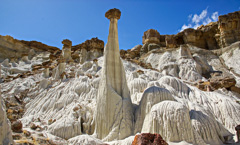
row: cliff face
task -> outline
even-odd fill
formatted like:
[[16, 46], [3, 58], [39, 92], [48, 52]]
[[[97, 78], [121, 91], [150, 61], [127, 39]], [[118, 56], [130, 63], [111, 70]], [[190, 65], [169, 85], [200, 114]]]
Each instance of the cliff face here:
[[157, 30], [151, 29], [145, 31], [142, 37], [142, 41], [143, 45], [138, 45], [131, 49], [127, 50], [121, 50], [121, 57], [125, 59], [131, 59], [129, 60], [135, 59], [133, 60], [139, 64], [141, 63], [137, 60], [142, 57], [146, 54], [154, 49], [158, 51], [165, 51], [177, 48], [181, 45], [186, 45], [186, 44], [198, 47], [199, 48], [210, 50], [217, 50], [229, 46], [235, 42], [240, 41], [240, 11], [236, 11], [238, 12], [230, 13], [225, 15], [219, 16], [218, 21], [216, 22], [212, 22], [204, 26], [204, 25], [199, 26], [197, 29], [189, 28], [182, 31], [177, 34], [173, 35], [161, 35]]
[[198, 27], [196, 30], [191, 28], [186, 29], [183, 31], [175, 35], [160, 35], [158, 31], [156, 30], [150, 29], [145, 32], [142, 40], [143, 44], [149, 43], [153, 43], [158, 44], [163, 47], [172, 48], [178, 47], [179, 46], [183, 44], [189, 44], [202, 48], [211, 50], [220, 48], [228, 46], [233, 43], [240, 40], [240, 11], [236, 11], [238, 12], [230, 13], [225, 15], [219, 16], [218, 21], [216, 22], [212, 22], [207, 25]]
[[61, 50], [55, 47], [49, 46], [40, 42], [34, 41], [26, 41], [14, 39], [13, 37], [6, 35], [8, 36], [1, 36], [0, 34], [0, 62], [4, 61], [3, 60], [8, 58], [9, 59], [13, 58], [17, 59], [22, 58], [23, 55], [26, 54], [33, 55], [42, 52], [48, 52], [52, 53], [56, 51], [60, 51]]
[[224, 47], [228, 46], [233, 43], [240, 40], [240, 11], [235, 12], [231, 13], [230, 13], [226, 15], [219, 16], [218, 27], [218, 28], [220, 31], [219, 45], [222, 47]]

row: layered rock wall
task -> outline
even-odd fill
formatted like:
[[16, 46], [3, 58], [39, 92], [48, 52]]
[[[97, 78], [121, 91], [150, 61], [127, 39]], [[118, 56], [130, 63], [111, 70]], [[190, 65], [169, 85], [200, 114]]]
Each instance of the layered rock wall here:
[[230, 45], [235, 42], [240, 40], [240, 11], [237, 11], [233, 13], [230, 13], [226, 15], [219, 16], [218, 27], [220, 31], [220, 45], [221, 47], [225, 47]]
[[236, 11], [236, 12], [220, 16], [219, 17], [217, 22], [212, 22], [204, 26], [202, 25], [200, 26], [196, 29], [189, 28], [182, 31], [175, 35], [160, 35], [160, 34], [157, 30], [151, 29], [145, 31], [142, 40], [143, 45], [141, 49], [141, 55], [150, 51], [153, 49], [164, 47], [169, 48], [176, 48], [183, 44], [188, 44], [193, 45], [200, 48], [211, 50], [222, 48], [230, 45], [235, 42], [240, 41], [240, 11]]

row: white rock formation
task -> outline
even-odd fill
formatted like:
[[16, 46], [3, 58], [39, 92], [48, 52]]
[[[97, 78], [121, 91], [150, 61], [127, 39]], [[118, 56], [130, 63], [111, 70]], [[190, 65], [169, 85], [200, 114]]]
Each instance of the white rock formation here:
[[130, 136], [122, 140], [117, 140], [109, 142], [105, 142], [106, 144], [113, 145], [132, 145], [133, 140], [134, 142], [134, 137], [136, 136]]
[[46, 79], [42, 79], [44, 80], [41, 80], [39, 84], [40, 88], [44, 89], [48, 87], [51, 83], [50, 80]]
[[31, 64], [31, 61], [29, 59], [27, 54], [26, 54], [22, 56], [21, 61], [22, 61], [27, 64]]
[[80, 54], [80, 64], [83, 64], [87, 59], [87, 50], [83, 48], [82, 47]]
[[65, 72], [66, 63], [61, 61], [56, 68], [54, 68], [53, 74], [51, 75], [53, 75], [55, 79], [60, 79], [62, 74], [64, 73], [62, 72]]
[[235, 60], [238, 60], [240, 55], [240, 42], [237, 42], [235, 43], [230, 46], [225, 48], [223, 54], [220, 56], [221, 60], [222, 58], [225, 64], [231, 71], [235, 76], [239, 76], [237, 77], [235, 77], [237, 82], [237, 84], [240, 88], [240, 78], [239, 80], [240, 74], [240, 62]]
[[43, 72], [43, 77], [48, 78], [49, 76], [49, 68], [45, 68]]
[[187, 107], [178, 102], [172, 101], [163, 101], [153, 106], [149, 114], [145, 117], [143, 126], [142, 131], [144, 133], [159, 133], [163, 138], [166, 141], [176, 142], [185, 141], [189, 143], [196, 143], [195, 136], [194, 138], [193, 128], [191, 124], [190, 116], [189, 115], [189, 111]]
[[121, 13], [119, 9], [112, 9], [107, 12], [105, 16], [110, 20], [110, 24], [108, 40], [104, 50], [104, 60], [101, 75], [101, 80], [99, 86], [97, 101], [97, 105], [94, 118], [95, 124], [95, 134], [97, 137], [106, 141], [110, 141], [116, 139], [122, 139], [132, 135], [133, 131], [133, 112], [132, 105], [130, 97], [130, 92], [127, 85], [124, 67], [120, 58], [118, 39], [117, 21], [120, 17]]
[[[14, 143], [12, 137], [11, 125], [9, 120], [8, 120], [4, 106], [6, 106], [3, 104], [5, 104], [2, 98], [1, 93], [1, 85], [0, 87], [0, 144], [3, 145], [9, 145]], [[1, 69], [1, 64], [0, 66], [0, 71]], [[0, 79], [1, 77], [1, 72], [0, 74]]]
[[202, 78], [201, 73], [202, 75], [202, 69], [200, 65], [194, 60], [192, 56], [188, 46], [186, 45], [182, 45], [180, 46], [179, 55], [180, 57], [178, 61], [179, 71], [179, 77], [184, 80], [193, 81], [201, 80]]
[[68, 140], [69, 141], [69, 145], [97, 145], [104, 144], [104, 142], [98, 139], [93, 137], [94, 136], [86, 135], [79, 135], [81, 136], [77, 136]]
[[1, 64], [2, 65], [5, 67], [9, 67], [10, 66], [9, 61], [9, 59], [5, 59]]
[[[81, 135], [82, 134], [81, 129], [81, 117], [75, 117], [73, 113], [70, 113], [72, 114], [68, 116], [64, 116], [66, 117], [59, 120], [58, 120], [49, 126], [48, 130], [50, 133], [65, 139], [68, 139], [77, 135]], [[59, 106], [54, 106], [56, 107], [60, 107], [60, 103]]]
[[[171, 75], [169, 76], [179, 77], [184, 80], [194, 82], [198, 80], [204, 79], [202, 75], [203, 74], [209, 73], [212, 69], [212, 68], [208, 63], [208, 62], [204, 60], [199, 56], [195, 54], [193, 56], [190, 49], [194, 49], [194, 47], [190, 45], [182, 45], [175, 51], [169, 51], [156, 53], [152, 53], [148, 56], [145, 59], [146, 63], [151, 63], [152, 67], [157, 69], [162, 73], [165, 75]], [[209, 52], [210, 54], [213, 52]]]
[[150, 111], [152, 107], [153, 106], [158, 103], [162, 101], [167, 100], [175, 101], [175, 100], [172, 96], [169, 91], [163, 88], [155, 87], [157, 86], [152, 86], [144, 91], [141, 101], [137, 109], [136, 108], [135, 119], [136, 121], [135, 126], [135, 130], [134, 132], [135, 134], [139, 132], [140, 133], [142, 129], [143, 125], [143, 122], [145, 117]]
[[240, 110], [240, 105], [237, 103], [239, 99], [231, 95], [225, 95], [215, 92], [205, 92], [201, 91], [194, 87], [189, 86], [179, 80], [179, 79], [172, 77], [165, 76], [160, 79], [159, 82], [161, 84], [168, 90], [169, 90], [172, 95], [180, 102], [188, 106], [188, 101], [206, 107], [208, 111], [209, 111], [214, 115], [214, 119], [219, 121], [222, 124], [232, 133], [234, 133], [234, 127], [238, 124], [240, 123]]
[[216, 120], [215, 119], [213, 114], [208, 110], [203, 108], [202, 106], [194, 104], [195, 105], [191, 105], [190, 117], [194, 130], [196, 130], [196, 131], [205, 142], [207, 144], [213, 144], [220, 145], [229, 140], [231, 140], [231, 138], [232, 134], [220, 123]]

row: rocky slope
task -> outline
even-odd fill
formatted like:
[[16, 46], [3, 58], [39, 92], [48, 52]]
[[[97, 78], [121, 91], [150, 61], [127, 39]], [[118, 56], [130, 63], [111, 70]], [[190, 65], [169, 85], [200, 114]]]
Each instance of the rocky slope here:
[[3, 132], [5, 138], [0, 138], [1, 143], [6, 141], [11, 142], [11, 133], [7, 118], [9, 119], [12, 125], [12, 136], [16, 144], [105, 144], [132, 144], [135, 135], [139, 133], [157, 133], [169, 144], [222, 144], [236, 141], [235, 127], [240, 124], [240, 64], [238, 60], [240, 55], [239, 23], [240, 11], [219, 17], [219, 21], [200, 27], [196, 30], [188, 29], [175, 35], [167, 36], [161, 35], [155, 30], [150, 29], [143, 34], [143, 46], [139, 45], [129, 50], [118, 50], [117, 29], [117, 20], [120, 16], [118, 11], [112, 10], [106, 16], [111, 22], [108, 43], [103, 51], [104, 42], [95, 38], [73, 47], [70, 40], [62, 40], [63, 46], [62, 50], [36, 42], [19, 41], [7, 36], [0, 36], [0, 44], [1, 72], [1, 90], [2, 94], [0, 108], [2, 113], [0, 123], [9, 132]]

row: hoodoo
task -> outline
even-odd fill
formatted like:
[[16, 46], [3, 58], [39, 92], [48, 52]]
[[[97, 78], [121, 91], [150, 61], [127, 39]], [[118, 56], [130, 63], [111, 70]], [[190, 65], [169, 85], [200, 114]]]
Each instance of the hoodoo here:
[[101, 80], [99, 86], [97, 101], [97, 105], [95, 113], [95, 133], [97, 137], [104, 140], [109, 141], [116, 139], [122, 139], [132, 135], [133, 131], [133, 115], [132, 102], [131, 102], [129, 89], [127, 85], [124, 67], [120, 58], [119, 46], [118, 37], [118, 31], [117, 22], [120, 18], [121, 14], [120, 10], [114, 8], [106, 12], [105, 17], [110, 20], [110, 25], [109, 32], [108, 41], [104, 49], [104, 60], [101, 75]]

